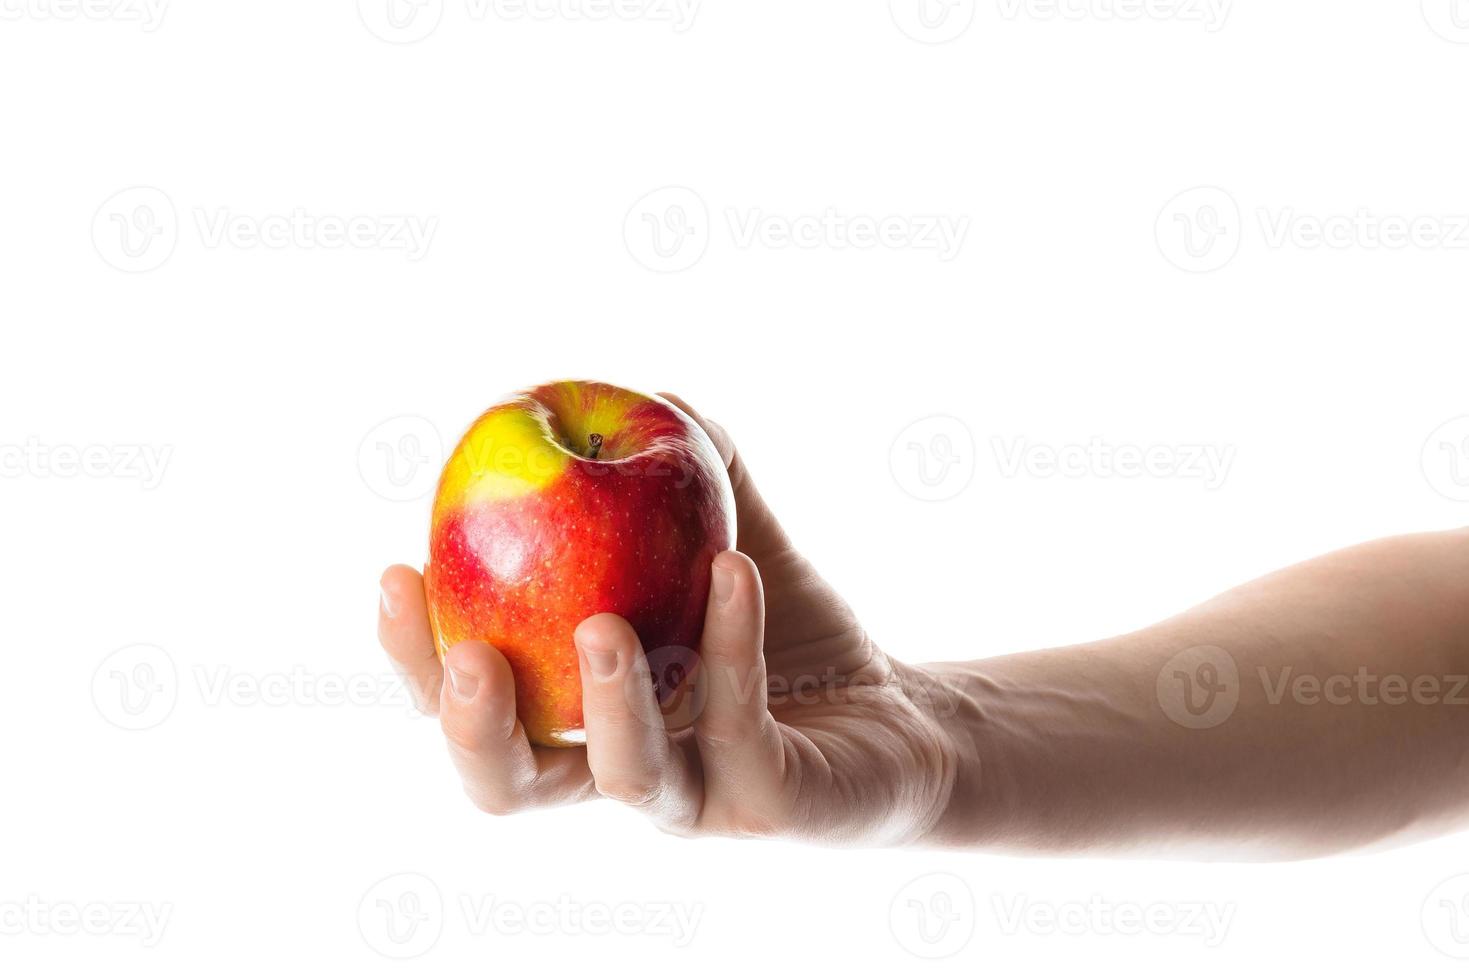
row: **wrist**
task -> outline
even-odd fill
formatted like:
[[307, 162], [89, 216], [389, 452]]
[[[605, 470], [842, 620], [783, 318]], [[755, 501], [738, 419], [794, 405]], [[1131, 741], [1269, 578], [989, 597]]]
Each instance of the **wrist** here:
[[936, 664], [918, 665], [897, 664], [898, 673], [909, 700], [920, 716], [926, 758], [932, 757], [936, 775], [931, 812], [926, 815], [912, 843], [921, 846], [943, 847], [972, 845], [982, 833], [983, 792], [982, 763], [979, 734], [983, 720], [979, 704], [970, 692], [961, 664]]

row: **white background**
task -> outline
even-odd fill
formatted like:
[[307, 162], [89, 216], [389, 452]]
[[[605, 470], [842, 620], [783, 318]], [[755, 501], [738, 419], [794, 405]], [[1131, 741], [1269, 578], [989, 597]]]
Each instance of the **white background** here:
[[[429, 489], [445, 442], [502, 393], [550, 378], [584, 376], [681, 394], [732, 431], [784, 522], [888, 649], [906, 660], [964, 659], [1091, 639], [1144, 625], [1270, 568], [1374, 536], [1465, 524], [1469, 506], [1464, 292], [1469, 9], [1448, 2], [1296, 4], [1005, 0], [917, 4], [713, 2], [628, 17], [542, 0], [541, 15], [446, 0], [388, 22], [384, 3], [171, 3], [151, 22], [123, 1], [0, 0], [0, 267], [5, 369], [0, 391], [4, 788], [0, 823], [0, 970], [15, 976], [183, 977], [281, 972], [387, 976], [642, 975], [1224, 976], [1343, 969], [1431, 977], [1461, 975], [1447, 907], [1467, 895], [1458, 839], [1382, 854], [1277, 866], [1017, 859], [957, 854], [852, 852], [666, 838], [610, 803], [495, 820], [463, 800], [434, 723], [410, 716], [374, 638], [380, 568], [425, 556]], [[558, 909], [698, 914], [695, 931], [591, 935]], [[1093, 462], [1052, 473], [1044, 459], [1094, 443], [1105, 452], [1156, 446], [1179, 466], [1129, 478]], [[1131, 935], [1077, 905], [1175, 917], [1163, 935]], [[465, 915], [490, 899], [541, 916], [536, 934]], [[37, 916], [80, 908], [98, 916], [97, 935], [66, 935]], [[918, 935], [914, 905], [949, 900], [949, 932]], [[925, 247], [933, 217], [965, 228], [956, 252]], [[162, 937], [129, 927], [129, 902], [168, 914]], [[1057, 930], [1007, 923], [1016, 904], [1064, 916]], [[384, 929], [409, 892], [421, 902], [417, 933]], [[1229, 457], [1214, 480], [1182, 462], [1200, 446]], [[1231, 920], [1221, 936], [1187, 920], [1199, 906]], [[331, 247], [332, 224], [356, 218], [355, 241]], [[394, 230], [405, 216], [430, 232], [414, 246]], [[167, 463], [151, 475], [129, 457], [144, 450]], [[886, 243], [853, 245], [885, 218]]]

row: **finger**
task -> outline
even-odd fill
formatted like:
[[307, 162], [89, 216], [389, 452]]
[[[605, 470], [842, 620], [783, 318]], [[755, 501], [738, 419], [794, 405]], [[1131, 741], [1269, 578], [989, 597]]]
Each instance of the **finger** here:
[[704, 687], [704, 702], [694, 725], [703, 765], [706, 795], [729, 797], [737, 792], [751, 801], [774, 801], [784, 777], [784, 750], [779, 729], [768, 708], [767, 674], [763, 652], [764, 618], [763, 591], [758, 570], [750, 559], [737, 552], [726, 552], [714, 558], [710, 594], [700, 648], [700, 680]]
[[662, 397], [675, 405], [703, 428], [719, 452], [726, 466], [735, 497], [737, 513], [737, 548], [758, 562], [776, 555], [790, 547], [789, 539], [758, 491], [732, 439], [723, 427], [705, 418], [678, 396], [668, 393], [659, 393]]
[[[737, 549], [754, 561], [761, 572], [767, 592], [769, 630], [764, 649], [771, 651], [803, 651], [803, 659], [821, 661], [832, 644], [820, 645], [820, 640], [851, 635], [859, 626], [853, 614], [807, 561], [798, 555], [784, 531], [756, 489], [738, 451], [722, 427], [702, 417], [677, 396], [663, 392], [661, 396], [680, 409], [705, 429], [726, 462], [737, 505]], [[781, 660], [791, 659], [782, 653]]]
[[442, 668], [436, 652], [430, 627], [421, 574], [406, 565], [395, 565], [386, 570], [380, 581], [380, 602], [378, 628], [379, 640], [405, 682], [418, 709], [431, 716], [438, 714], [440, 690], [442, 686]]
[[666, 731], [654, 690], [652, 676], [638, 636], [627, 621], [613, 614], [600, 614], [583, 621], [573, 634], [581, 665], [587, 760], [599, 793], [641, 810], [659, 825], [670, 828], [690, 826], [697, 817], [699, 793], [691, 762]]
[[441, 697], [441, 724], [449, 743], [450, 753], [470, 798], [484, 811], [496, 814], [511, 813], [531, 803], [539, 765], [517, 716], [513, 674], [506, 659], [490, 645], [473, 640], [456, 644], [446, 655], [444, 688]]

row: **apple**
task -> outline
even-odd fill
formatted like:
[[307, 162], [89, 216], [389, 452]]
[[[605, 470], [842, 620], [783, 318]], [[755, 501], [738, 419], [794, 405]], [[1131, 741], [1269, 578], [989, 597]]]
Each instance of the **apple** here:
[[515, 679], [518, 714], [532, 742], [550, 747], [584, 743], [579, 663], [572, 632], [583, 619], [602, 612], [618, 613], [633, 625], [647, 653], [660, 705], [668, 705], [693, 669], [709, 590], [712, 558], [734, 544], [735, 516], [732, 490], [719, 453], [699, 425], [668, 401], [596, 381], [561, 381], [526, 390], [489, 409], [469, 428], [444, 466], [433, 505], [425, 589], [439, 658], [455, 644], [468, 639], [487, 641], [507, 658]]

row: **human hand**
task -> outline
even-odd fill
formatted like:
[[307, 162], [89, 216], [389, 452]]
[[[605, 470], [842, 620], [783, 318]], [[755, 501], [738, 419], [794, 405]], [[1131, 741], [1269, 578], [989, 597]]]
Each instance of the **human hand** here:
[[581, 666], [587, 745], [577, 748], [532, 747], [516, 715], [514, 681], [507, 659], [486, 643], [464, 642], [450, 650], [442, 666], [434, 649], [420, 573], [404, 565], [391, 567], [383, 576], [379, 628], [381, 643], [412, 685], [424, 712], [438, 715], [468, 796], [482, 809], [495, 815], [606, 796], [638, 809], [664, 831], [687, 836], [783, 837], [838, 845], [910, 843], [924, 839], [944, 816], [959, 767], [953, 741], [938, 717], [948, 697], [932, 674], [892, 660], [871, 641], [850, 609], [795, 549], [759, 495], [728, 435], [674, 396], [665, 395], [706, 429], [728, 468], [737, 506], [738, 549], [716, 556], [695, 684], [698, 694], [692, 726], [680, 732], [666, 730], [639, 638], [625, 619], [608, 613], [593, 616], [579, 624], [574, 636]]

